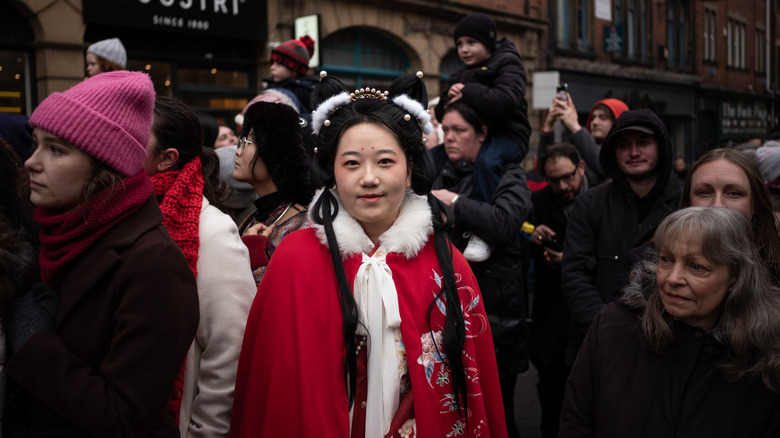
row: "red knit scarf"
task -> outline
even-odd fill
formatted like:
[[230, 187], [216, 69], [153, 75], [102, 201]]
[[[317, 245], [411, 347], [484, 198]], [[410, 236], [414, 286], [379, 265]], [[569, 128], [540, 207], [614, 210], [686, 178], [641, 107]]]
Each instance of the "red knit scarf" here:
[[[152, 182], [164, 217], [163, 224], [182, 251], [193, 273], [197, 278], [197, 266], [199, 243], [199, 220], [202, 204], [204, 183], [200, 158], [196, 157], [180, 170], [162, 173], [152, 176]], [[168, 401], [168, 413], [179, 423], [184, 384], [185, 358]]]
[[120, 222], [141, 208], [152, 193], [152, 187], [149, 179], [144, 171], [136, 175], [125, 178], [122, 184], [107, 188], [92, 197], [85, 206], [66, 213], [60, 213], [56, 210], [37, 206], [34, 211], [34, 219], [41, 227], [39, 236], [41, 245], [39, 257], [42, 281], [53, 288], [58, 288], [62, 276], [70, 264], [90, 247], [98, 239]]

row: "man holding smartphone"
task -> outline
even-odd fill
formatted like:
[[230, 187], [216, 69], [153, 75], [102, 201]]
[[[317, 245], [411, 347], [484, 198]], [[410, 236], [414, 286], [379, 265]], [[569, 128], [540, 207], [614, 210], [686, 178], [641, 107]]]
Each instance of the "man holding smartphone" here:
[[[554, 123], [560, 119], [568, 133], [566, 141], [574, 145], [587, 166], [586, 172], [590, 179], [599, 182], [605, 180], [606, 176], [599, 162], [599, 155], [600, 147], [615, 120], [628, 109], [626, 103], [614, 98], [609, 98], [598, 101], [591, 109], [584, 127], [580, 125], [578, 113], [571, 95], [566, 84], [562, 84], [557, 88], [557, 92], [543, 124], [536, 156], [538, 161], [550, 145], [554, 143]], [[537, 170], [543, 174], [544, 170], [539, 164]]]
[[558, 430], [558, 420], [563, 400], [565, 384], [569, 371], [565, 363], [568, 335], [569, 313], [562, 296], [560, 266], [563, 255], [563, 245], [569, 213], [577, 196], [596, 182], [586, 180], [585, 165], [575, 147], [568, 143], [559, 143], [549, 147], [537, 164], [543, 170], [548, 184], [545, 188], [532, 193], [533, 210], [531, 219], [536, 226], [532, 234], [535, 281], [531, 333], [531, 358], [538, 372], [538, 390], [542, 414], [542, 437], [556, 437]]

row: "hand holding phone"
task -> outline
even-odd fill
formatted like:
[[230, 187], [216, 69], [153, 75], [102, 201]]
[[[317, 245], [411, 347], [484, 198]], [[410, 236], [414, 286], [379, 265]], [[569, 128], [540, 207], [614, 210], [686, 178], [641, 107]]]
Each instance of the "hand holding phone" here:
[[565, 83], [563, 84], [559, 84], [556, 89], [556, 95], [559, 99], [564, 101], [564, 102], [568, 101], [568, 97], [567, 92], [568, 85]]
[[560, 243], [555, 239], [549, 239], [543, 238], [542, 240], [541, 238], [542, 245], [543, 247], [548, 248], [552, 250], [557, 252], [561, 252], [563, 251], [563, 247], [561, 243]]

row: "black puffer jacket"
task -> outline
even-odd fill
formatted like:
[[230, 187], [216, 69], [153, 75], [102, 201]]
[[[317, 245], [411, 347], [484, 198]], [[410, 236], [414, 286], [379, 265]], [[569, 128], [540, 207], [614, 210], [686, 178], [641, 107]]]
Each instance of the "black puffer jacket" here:
[[528, 153], [528, 143], [531, 130], [527, 115], [527, 103], [525, 97], [527, 78], [525, 70], [515, 45], [509, 40], [505, 38], [496, 43], [496, 47], [491, 57], [482, 63], [452, 73], [449, 78], [449, 85], [441, 94], [440, 101], [435, 110], [436, 117], [440, 122], [443, 118], [445, 106], [450, 101], [447, 95], [450, 85], [457, 83], [464, 83], [461, 100], [479, 112], [488, 120], [494, 121], [494, 126], [489, 126], [492, 136], [507, 136], [518, 145], [522, 158]]
[[453, 164], [447, 157], [441, 145], [431, 151], [440, 170], [433, 184], [433, 189], [447, 189], [460, 195], [454, 208], [455, 226], [449, 230], [449, 238], [460, 251], [464, 250], [472, 233], [476, 235], [494, 248], [490, 257], [483, 262], [469, 262], [479, 282], [487, 313], [502, 316], [517, 316], [521, 313], [523, 296], [522, 290], [514, 287], [506, 288], [500, 285], [503, 279], [516, 279], [519, 283], [522, 279], [522, 251], [518, 235], [521, 225], [531, 211], [531, 196], [523, 169], [516, 163], [504, 165], [498, 184], [489, 203], [472, 199], [474, 184], [474, 165], [465, 159]]
[[[615, 300], [619, 295], [619, 289], [629, 269], [626, 256], [631, 249], [645, 243], [651, 239], [658, 224], [669, 214], [678, 208], [681, 186], [672, 168], [674, 152], [666, 130], [660, 119], [649, 110], [636, 110], [623, 113], [614, 124], [606, 138], [600, 152], [600, 162], [605, 173], [613, 180], [585, 192], [576, 198], [567, 227], [567, 235], [562, 266], [562, 282], [564, 298], [571, 312], [570, 338], [567, 362], [570, 366], [591, 323], [604, 304]], [[643, 198], [636, 195], [618, 166], [615, 156], [614, 132], [625, 127], [637, 125], [647, 127], [653, 131], [658, 142], [658, 179], [652, 190]]]

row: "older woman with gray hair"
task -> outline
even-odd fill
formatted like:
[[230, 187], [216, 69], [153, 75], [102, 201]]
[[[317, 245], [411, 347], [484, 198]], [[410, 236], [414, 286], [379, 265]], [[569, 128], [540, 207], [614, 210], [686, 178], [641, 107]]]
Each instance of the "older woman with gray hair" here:
[[780, 291], [773, 283], [749, 235], [750, 223], [744, 213], [729, 208], [691, 207], [670, 214], [658, 227], [654, 237], [657, 253], [653, 259], [635, 267], [622, 300], [605, 306], [592, 325], [570, 375], [561, 417], [559, 437], [585, 436], [766, 437], [780, 436]]

